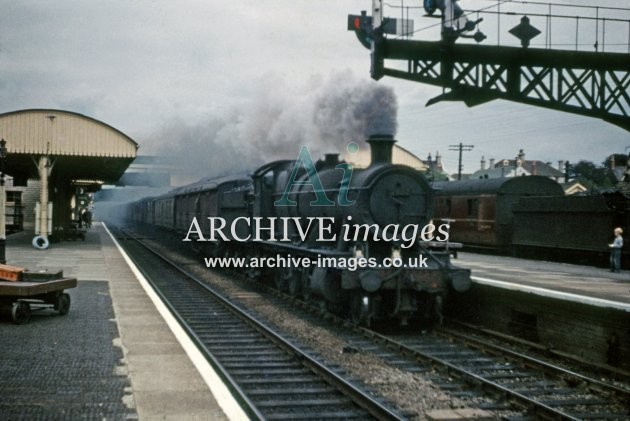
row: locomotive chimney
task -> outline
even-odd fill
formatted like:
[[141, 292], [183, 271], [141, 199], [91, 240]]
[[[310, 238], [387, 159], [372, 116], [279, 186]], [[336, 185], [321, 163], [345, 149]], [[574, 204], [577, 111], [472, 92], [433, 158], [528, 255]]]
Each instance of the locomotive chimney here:
[[370, 166], [381, 163], [392, 163], [392, 158], [393, 146], [396, 141], [392, 135], [373, 135], [366, 141], [370, 144], [371, 152], [371, 161]]
[[332, 166], [330, 167], [337, 165], [339, 162], [339, 154], [329, 153], [328, 153], [324, 155], [324, 161], [326, 166]]

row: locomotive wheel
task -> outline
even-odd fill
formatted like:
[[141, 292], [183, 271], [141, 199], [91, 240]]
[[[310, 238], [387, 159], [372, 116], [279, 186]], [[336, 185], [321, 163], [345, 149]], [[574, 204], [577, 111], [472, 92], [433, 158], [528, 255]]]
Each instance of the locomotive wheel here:
[[302, 273], [298, 271], [294, 271], [288, 280], [288, 292], [292, 297], [297, 298], [302, 295], [303, 286], [302, 277]]
[[312, 270], [305, 270], [305, 272], [303, 275], [303, 279], [301, 291], [301, 297], [304, 302], [308, 302], [311, 301], [312, 297], [312, 292], [310, 286], [310, 276], [312, 272]]
[[56, 301], [54, 305], [54, 309], [58, 311], [60, 315], [65, 315], [69, 312], [71, 301], [69, 294], [65, 293], [60, 293], [62, 294], [59, 294]]
[[217, 241], [218, 242], [212, 243], [209, 246], [209, 252], [212, 257], [220, 257], [223, 255], [224, 251], [224, 246], [221, 242]]
[[274, 283], [276, 289], [282, 292], [286, 292], [288, 288], [288, 280], [286, 276], [286, 273], [280, 270], [276, 270], [273, 275]]
[[371, 323], [371, 318], [369, 306], [369, 302], [365, 302], [364, 299], [367, 300], [367, 296], [362, 293], [358, 291], [354, 291], [352, 294], [350, 299], [349, 312], [350, 319], [354, 324], [369, 327]]
[[28, 323], [30, 319], [31, 315], [31, 311], [29, 303], [21, 301], [17, 301], [12, 304], [11, 314], [11, 318], [14, 323], [19, 325]]

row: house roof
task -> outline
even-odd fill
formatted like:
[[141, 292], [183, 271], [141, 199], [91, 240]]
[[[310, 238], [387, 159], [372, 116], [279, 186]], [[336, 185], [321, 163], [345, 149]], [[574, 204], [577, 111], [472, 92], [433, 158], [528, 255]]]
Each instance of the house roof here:
[[[470, 179], [495, 178], [499, 178], [512, 177], [516, 169], [515, 167], [505, 166], [501, 166], [497, 168], [491, 168], [483, 170], [479, 170], [474, 173], [470, 176]], [[523, 169], [523, 172], [527, 175], [531, 175], [527, 170]], [[522, 174], [516, 174], [521, 176]]]
[[[555, 168], [547, 163], [537, 160], [523, 160], [521, 166], [529, 173], [533, 175], [539, 175], [547, 177], [553, 177], [555, 178], [564, 176], [564, 173]], [[495, 165], [495, 169], [501, 167], [505, 161], [508, 161], [508, 167], [516, 168], [516, 160], [512, 159], [513, 160], [501, 160]]]

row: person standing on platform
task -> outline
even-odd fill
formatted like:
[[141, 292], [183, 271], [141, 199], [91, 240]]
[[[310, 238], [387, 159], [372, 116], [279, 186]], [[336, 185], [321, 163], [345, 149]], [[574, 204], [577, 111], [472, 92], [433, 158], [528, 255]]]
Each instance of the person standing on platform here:
[[83, 214], [82, 213], [84, 223], [85, 223], [86, 228], [91, 228], [92, 222], [92, 214], [90, 210], [88, 209], [87, 208]]
[[622, 236], [623, 230], [619, 227], [614, 229], [615, 238], [613, 243], [609, 244], [609, 248], [611, 248], [610, 265], [611, 263], [610, 271], [613, 272], [619, 273], [621, 268], [621, 250], [623, 246], [623, 240]]

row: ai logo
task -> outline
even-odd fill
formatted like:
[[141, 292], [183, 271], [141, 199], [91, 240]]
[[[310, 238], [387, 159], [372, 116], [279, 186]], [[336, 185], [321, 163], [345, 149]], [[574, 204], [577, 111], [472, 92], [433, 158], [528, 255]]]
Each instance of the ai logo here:
[[[330, 200], [327, 196], [310, 153], [307, 146], [302, 146], [290, 176], [282, 197], [278, 200], [274, 202], [274, 206], [297, 206], [297, 202], [289, 199], [289, 195], [294, 185], [303, 186], [311, 185], [317, 199], [310, 202], [310, 206], [335, 206], [335, 202]], [[348, 192], [353, 170], [351, 165], [347, 163], [339, 163], [335, 168], [343, 171], [343, 176], [339, 188], [339, 193], [337, 197], [337, 203], [341, 206], [348, 206], [352, 205], [357, 201], [348, 199]], [[307, 176], [306, 179], [300, 180], [297, 179], [301, 165], [305, 168]], [[354, 153], [358, 151], [358, 145], [352, 141], [347, 148], [350, 153]]]

